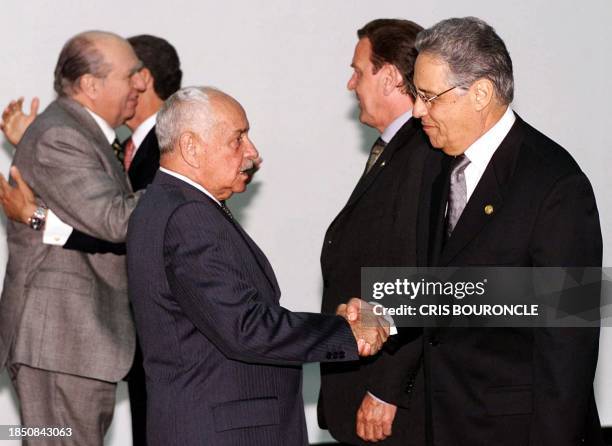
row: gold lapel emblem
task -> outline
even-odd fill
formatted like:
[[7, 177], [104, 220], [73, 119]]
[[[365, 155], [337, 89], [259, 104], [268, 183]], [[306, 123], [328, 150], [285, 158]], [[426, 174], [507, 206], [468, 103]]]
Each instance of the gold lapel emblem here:
[[386, 161], [382, 161], [380, 165], [380, 167], [384, 167], [386, 163]]
[[487, 204], [484, 208], [484, 211], [486, 215], [490, 215], [493, 214], [494, 210], [494, 208], [491, 204]]

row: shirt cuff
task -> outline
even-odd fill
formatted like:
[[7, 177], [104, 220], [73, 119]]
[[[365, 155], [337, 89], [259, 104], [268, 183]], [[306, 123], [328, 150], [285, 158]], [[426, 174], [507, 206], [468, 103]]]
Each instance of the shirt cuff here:
[[378, 402], [382, 403], [386, 405], [391, 405], [391, 404], [379, 398], [373, 394], [371, 392], [367, 391], [367, 394], [372, 398]]
[[[386, 314], [382, 317], [390, 324], [390, 333], [389, 331], [390, 336], [397, 335], [398, 331], [393, 319], [390, 315]], [[368, 302], [371, 306], [380, 305], [380, 303], [376, 302]]]
[[49, 208], [47, 212], [43, 234], [43, 243], [51, 245], [62, 246], [66, 243], [72, 232], [73, 228], [60, 220]]

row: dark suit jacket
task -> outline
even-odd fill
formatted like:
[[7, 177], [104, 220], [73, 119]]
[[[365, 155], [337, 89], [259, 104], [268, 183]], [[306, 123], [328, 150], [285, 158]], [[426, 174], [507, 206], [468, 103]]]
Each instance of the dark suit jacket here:
[[[145, 189], [152, 181], [159, 167], [160, 152], [154, 126], [149, 132], [138, 148], [128, 171], [128, 175], [131, 184], [134, 191]], [[68, 249], [95, 254], [100, 253], [113, 253], [119, 255], [125, 255], [125, 243], [113, 243], [97, 239], [75, 229], [72, 233], [63, 247]]]
[[138, 148], [128, 170], [128, 174], [133, 190], [139, 190], [144, 189], [152, 182], [159, 167], [160, 154], [158, 142], [154, 126], [149, 132]]
[[239, 225], [224, 214], [220, 206], [199, 190], [163, 172], [159, 172], [131, 217], [128, 232], [128, 262], [129, 290], [144, 358], [148, 394], [147, 419], [147, 439], [154, 445], [303, 445], [307, 443], [301, 387], [301, 363], [329, 360], [356, 360], [357, 348], [349, 326], [341, 317], [307, 313], [293, 313], [279, 306], [280, 292], [272, 269], [265, 256]]
[[[427, 242], [419, 247], [417, 241], [417, 218], [421, 197], [429, 195], [430, 184], [423, 183], [423, 171], [426, 161], [434, 164], [439, 162], [441, 155], [430, 148], [417, 120], [411, 118], [391, 140], [370, 172], [361, 178], [345, 206], [327, 230], [321, 256], [323, 284], [322, 312], [333, 313], [338, 305], [353, 296], [361, 296], [361, 266], [415, 266], [427, 263]], [[389, 402], [397, 402], [397, 393], [404, 392], [404, 382], [388, 386], [384, 374], [404, 370], [409, 362], [420, 359], [420, 347], [409, 345], [392, 354], [384, 350], [373, 363], [367, 359], [352, 363], [321, 364], [322, 381], [318, 411], [320, 427], [328, 428], [336, 439], [353, 444], [363, 444], [355, 434], [356, 412], [367, 390]], [[394, 425], [394, 436], [382, 444], [405, 444], [410, 417], [406, 410], [400, 409]], [[423, 225], [428, 226], [428, 212], [422, 213]]]
[[[469, 328], [463, 329], [425, 328], [422, 341], [424, 380], [417, 381], [409, 394], [426, 395], [422, 410], [412, 412], [428, 427], [429, 438], [420, 437], [417, 444], [433, 444], [437, 446], [534, 445], [540, 446], [601, 445], [599, 422], [592, 389], [598, 351], [599, 329], [555, 328]], [[438, 231], [433, 251], [437, 255], [432, 264], [442, 266], [505, 266], [528, 267], [551, 266], [600, 266], [602, 259], [602, 240], [596, 203], [590, 183], [571, 156], [561, 147], [518, 118], [516, 122], [493, 156], [448, 241], [443, 245], [445, 195], [436, 210]], [[492, 205], [495, 211], [489, 215], [484, 212], [485, 205]], [[405, 372], [407, 376], [416, 374], [413, 370]]]

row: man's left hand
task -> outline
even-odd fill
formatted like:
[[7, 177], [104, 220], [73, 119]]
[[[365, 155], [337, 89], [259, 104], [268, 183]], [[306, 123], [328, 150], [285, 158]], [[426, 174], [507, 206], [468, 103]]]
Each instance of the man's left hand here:
[[397, 406], [383, 402], [374, 398], [367, 392], [357, 412], [356, 432], [359, 437], [366, 441], [376, 442], [384, 439], [388, 437], [392, 434], [392, 424], [396, 414]]
[[13, 166], [10, 171], [12, 176], [16, 183], [16, 187], [12, 187], [0, 173], [0, 202], [7, 217], [12, 220], [27, 224], [29, 217], [33, 215], [37, 207], [33, 191], [23, 179], [17, 167]]

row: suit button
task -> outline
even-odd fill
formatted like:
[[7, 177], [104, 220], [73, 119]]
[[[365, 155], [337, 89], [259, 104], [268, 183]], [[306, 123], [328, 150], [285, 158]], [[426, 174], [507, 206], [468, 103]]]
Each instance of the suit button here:
[[429, 341], [429, 344], [434, 347], [438, 346], [440, 343], [439, 339], [435, 338], [431, 338]]
[[326, 359], [332, 359], [332, 353], [330, 352], [329, 351], [326, 355]]

